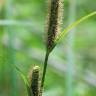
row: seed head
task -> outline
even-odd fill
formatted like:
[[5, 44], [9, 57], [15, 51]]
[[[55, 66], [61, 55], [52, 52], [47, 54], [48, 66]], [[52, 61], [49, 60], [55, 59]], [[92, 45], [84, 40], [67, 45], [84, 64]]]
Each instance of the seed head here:
[[35, 68], [34, 66], [31, 73], [30, 82], [30, 87], [32, 96], [39, 96], [40, 88], [40, 74], [39, 70], [40, 72], [39, 68], [40, 70], [39, 66], [35, 66]]
[[62, 5], [62, 0], [50, 0], [49, 3], [49, 11], [48, 16], [47, 20], [48, 18], [47, 29], [47, 51], [51, 52], [52, 50], [55, 46], [55, 42], [54, 41], [55, 39], [58, 35], [60, 31], [61, 24], [62, 18], [62, 8], [63, 10]]

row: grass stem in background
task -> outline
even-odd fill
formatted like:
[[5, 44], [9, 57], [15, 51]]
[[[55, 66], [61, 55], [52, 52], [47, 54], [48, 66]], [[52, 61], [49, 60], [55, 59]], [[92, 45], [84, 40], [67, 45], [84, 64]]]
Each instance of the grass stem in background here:
[[[67, 86], [66, 92], [66, 96], [74, 96], [74, 85], [73, 87], [74, 80], [73, 76], [74, 70], [74, 46], [75, 32], [75, 28], [71, 30], [68, 35], [68, 39], [67, 52], [67, 62], [68, 60], [67, 67], [66, 82], [66, 88]], [[75, 21], [76, 13], [76, 0], [69, 0], [69, 8], [68, 21], [68, 25], [73, 23]]]
[[[8, 42], [8, 46], [9, 44], [8, 49], [8, 55], [9, 53], [8, 62], [8, 66], [11, 66], [7, 68], [10, 68], [10, 74], [9, 72], [10, 76], [10, 81], [11, 79], [10, 83], [11, 81], [10, 85], [11, 83], [10, 88], [11, 86], [10, 96], [17, 96], [18, 95], [17, 91], [16, 82], [16, 75], [14, 69], [14, 65], [16, 60], [14, 59], [16, 59], [15, 56], [15, 51], [13, 47], [14, 41], [14, 33], [12, 29], [12, 27], [8, 27], [6, 26], [5, 30], [6, 28], [6, 32], [8, 32], [9, 41]], [[13, 18], [12, 15], [12, 6], [13, 0], [6, 0], [5, 5], [5, 19], [9, 19], [9, 20]]]

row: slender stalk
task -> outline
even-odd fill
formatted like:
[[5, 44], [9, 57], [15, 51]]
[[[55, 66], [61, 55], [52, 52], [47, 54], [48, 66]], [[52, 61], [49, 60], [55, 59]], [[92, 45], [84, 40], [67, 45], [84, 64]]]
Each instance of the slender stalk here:
[[41, 91], [44, 85], [45, 77], [47, 67], [48, 63], [47, 65], [48, 61], [49, 54], [50, 53], [46, 52], [45, 61], [44, 59], [44, 64], [43, 73], [41, 81]]

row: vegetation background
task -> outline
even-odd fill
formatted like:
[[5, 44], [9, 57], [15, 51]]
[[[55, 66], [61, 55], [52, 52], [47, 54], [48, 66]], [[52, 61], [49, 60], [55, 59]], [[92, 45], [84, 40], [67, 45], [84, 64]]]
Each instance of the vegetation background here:
[[[32, 66], [36, 65], [40, 66], [42, 71], [45, 52], [45, 34], [46, 34], [45, 30], [46, 20], [48, 5], [47, 0], [0, 0], [0, 96], [27, 96], [26, 88], [23, 81], [18, 73], [15, 69], [14, 65], [18, 66], [26, 76], [28, 75], [30, 70]], [[49, 59], [46, 77], [45, 85], [44, 96], [95, 96], [96, 94], [96, 41], [96, 16], [93, 17], [85, 21], [78, 26], [74, 29], [64, 38], [62, 42], [58, 44], [58, 45], [51, 54]], [[63, 18], [64, 16], [62, 28], [63, 29], [66, 27], [71, 23], [75, 21], [79, 18], [91, 12], [96, 11], [96, 0], [64, 0], [64, 13]]]

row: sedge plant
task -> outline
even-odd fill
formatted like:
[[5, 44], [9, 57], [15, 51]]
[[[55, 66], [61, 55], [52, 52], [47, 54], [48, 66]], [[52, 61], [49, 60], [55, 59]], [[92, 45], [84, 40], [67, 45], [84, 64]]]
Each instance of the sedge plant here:
[[93, 12], [88, 14], [89, 15], [84, 16], [78, 20], [74, 22], [74, 23], [70, 25], [66, 28], [65, 28], [63, 32], [61, 32], [61, 28], [63, 13], [63, 0], [49, 0], [48, 5], [49, 3], [49, 8], [47, 9], [49, 9], [48, 13], [47, 24], [46, 35], [47, 33], [46, 40], [46, 53], [45, 57], [43, 71], [41, 75], [40, 72], [41, 71], [39, 66], [35, 66], [33, 67], [31, 72], [30, 79], [27, 78], [20, 69], [16, 66], [16, 68], [21, 76], [26, 86], [27, 92], [28, 92], [28, 96], [42, 96], [44, 85], [46, 73], [48, 60], [50, 54], [58, 43], [61, 41], [62, 41], [62, 40], [68, 33], [72, 29], [78, 25], [82, 22], [89, 18], [90, 17], [94, 16], [95, 14], [96, 16], [96, 11]]

